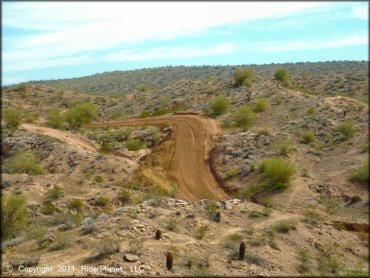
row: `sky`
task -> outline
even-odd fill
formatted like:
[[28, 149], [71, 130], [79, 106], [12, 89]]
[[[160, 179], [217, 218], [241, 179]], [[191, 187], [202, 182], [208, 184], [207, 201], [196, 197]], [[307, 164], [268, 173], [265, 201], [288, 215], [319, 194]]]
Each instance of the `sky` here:
[[173, 65], [229, 65], [342, 60], [368, 60], [369, 43], [368, 2], [206, 2], [19, 2], [2, 2], [2, 85], [8, 85], [33, 80], [58, 79], [84, 76], [107, 71], [124, 70]]

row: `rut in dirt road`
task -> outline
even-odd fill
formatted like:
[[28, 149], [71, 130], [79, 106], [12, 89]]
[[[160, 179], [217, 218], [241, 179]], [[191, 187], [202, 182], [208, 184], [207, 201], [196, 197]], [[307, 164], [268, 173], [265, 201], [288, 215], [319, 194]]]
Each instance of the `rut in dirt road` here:
[[86, 127], [93, 128], [115, 127], [124, 126], [132, 126], [150, 124], [154, 125], [166, 123], [172, 125], [175, 145], [174, 151], [170, 161], [170, 166], [168, 170], [168, 174], [175, 179], [178, 185], [178, 189], [179, 197], [189, 201], [195, 201], [205, 198], [215, 200], [225, 200], [229, 197], [220, 186], [211, 172], [209, 166], [206, 161], [212, 146], [212, 137], [217, 134], [218, 130], [217, 126], [213, 120], [208, 118], [197, 115], [174, 115], [172, 116], [164, 116], [149, 118], [135, 118], [118, 121], [86, 125]]

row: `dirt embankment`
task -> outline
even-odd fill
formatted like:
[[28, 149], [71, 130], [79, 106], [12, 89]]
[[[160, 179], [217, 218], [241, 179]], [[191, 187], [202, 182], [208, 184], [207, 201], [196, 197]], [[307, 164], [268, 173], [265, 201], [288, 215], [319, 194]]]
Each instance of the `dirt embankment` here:
[[86, 127], [98, 128], [124, 126], [151, 125], [170, 124], [173, 129], [174, 146], [174, 150], [171, 156], [168, 171], [169, 176], [173, 177], [178, 185], [178, 193], [180, 197], [186, 200], [193, 201], [204, 198], [218, 200], [225, 200], [229, 197], [222, 189], [211, 172], [207, 161], [209, 153], [212, 147], [212, 139], [219, 132], [216, 124], [213, 120], [197, 115], [174, 115], [172, 116], [165, 116], [149, 118], [135, 118], [118, 121], [87, 125]]

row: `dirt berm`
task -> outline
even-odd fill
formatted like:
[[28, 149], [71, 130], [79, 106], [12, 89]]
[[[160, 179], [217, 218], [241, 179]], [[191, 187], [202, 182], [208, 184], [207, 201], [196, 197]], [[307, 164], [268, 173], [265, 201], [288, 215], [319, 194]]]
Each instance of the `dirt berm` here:
[[97, 124], [86, 125], [86, 127], [97, 128], [125, 126], [152, 125], [168, 124], [172, 127], [175, 147], [170, 159], [170, 165], [168, 171], [170, 176], [174, 177], [179, 187], [178, 189], [179, 197], [189, 201], [195, 201], [204, 198], [216, 200], [224, 200], [228, 199], [228, 195], [224, 192], [213, 176], [206, 161], [209, 153], [212, 147], [212, 139], [218, 133], [218, 129], [214, 120], [198, 115], [174, 115], [170, 116], [164, 116], [149, 118], [134, 118]]

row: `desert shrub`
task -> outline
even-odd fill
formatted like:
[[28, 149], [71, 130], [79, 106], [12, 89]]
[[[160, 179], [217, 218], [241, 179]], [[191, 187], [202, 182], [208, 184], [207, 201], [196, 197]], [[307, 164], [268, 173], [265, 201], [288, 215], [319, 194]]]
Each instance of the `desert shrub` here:
[[140, 240], [134, 239], [129, 242], [129, 247], [127, 251], [132, 254], [141, 255], [144, 247], [143, 242]]
[[319, 268], [318, 269], [321, 275], [326, 276], [330, 273], [332, 274], [336, 274], [340, 271], [342, 267], [339, 261], [336, 256], [337, 252], [337, 248], [332, 244], [324, 244], [321, 250], [321, 253], [318, 259], [319, 264]]
[[84, 205], [82, 201], [82, 200], [75, 198], [77, 199], [72, 199], [69, 204], [69, 208], [78, 212], [81, 212], [84, 206]]
[[103, 178], [100, 176], [95, 176], [94, 181], [95, 179], [95, 182], [99, 183], [103, 182]]
[[280, 82], [285, 86], [289, 86], [290, 82], [289, 78], [289, 74], [288, 70], [284, 68], [281, 68], [277, 70], [274, 75], [275, 80], [279, 81]]
[[25, 151], [27, 152], [20, 152], [16, 153], [13, 157], [9, 159], [5, 166], [6, 172], [11, 173], [26, 173], [32, 175], [40, 175], [44, 173], [44, 169], [42, 167], [39, 163], [39, 159], [38, 157], [34, 152], [30, 151]]
[[271, 208], [265, 208], [261, 211], [250, 211], [248, 216], [251, 218], [259, 218], [268, 217], [271, 213]]
[[300, 273], [304, 273], [309, 271], [310, 269], [310, 254], [308, 249], [303, 248], [298, 250], [298, 258], [300, 262], [300, 264], [298, 270]]
[[149, 91], [149, 86], [143, 83], [141, 83], [140, 85], [139, 83], [138, 90], [141, 92], [145, 92]]
[[129, 139], [126, 143], [126, 148], [131, 151], [136, 151], [147, 147], [145, 142], [139, 139]]
[[99, 153], [104, 154], [109, 154], [111, 152], [112, 148], [112, 144], [108, 142], [103, 142], [100, 146]]
[[46, 125], [52, 128], [60, 129], [63, 128], [65, 119], [64, 118], [59, 109], [55, 108], [49, 110], [47, 116], [46, 121]]
[[27, 211], [27, 205], [26, 201], [24, 197], [20, 195], [4, 195], [1, 204], [1, 226], [2, 232], [1, 234], [2, 240], [11, 238], [16, 236], [20, 234], [20, 233], [25, 227], [27, 223], [28, 218]]
[[256, 265], [262, 267], [264, 267], [268, 265], [268, 261], [264, 258], [259, 255], [256, 254], [251, 252], [247, 252], [247, 253], [245, 258], [248, 263]]
[[6, 248], [15, 246], [20, 244], [24, 242], [27, 239], [24, 237], [17, 237], [9, 240], [5, 240], [1, 242], [1, 249], [4, 250]]
[[[242, 85], [246, 85], [244, 83], [250, 84], [250, 85], [246, 87], [250, 87], [252, 85], [251, 82], [251, 81], [253, 77], [253, 72], [251, 69], [247, 68], [237, 68], [234, 73], [233, 76], [234, 80], [234, 84], [237, 88], [238, 87]], [[247, 79], [247, 83], [246, 81]]]
[[365, 185], [369, 185], [369, 160], [367, 159], [362, 163], [363, 164], [351, 173], [351, 180], [355, 182], [361, 183]]
[[357, 195], [353, 195], [355, 196], [352, 196], [349, 203], [350, 205], [355, 204], [361, 201], [362, 201], [362, 200], [361, 196]]
[[32, 112], [24, 112], [22, 115], [23, 121], [26, 123], [33, 123], [38, 120], [38, 115]]
[[67, 248], [71, 246], [72, 243], [71, 236], [66, 234], [58, 234], [57, 236], [56, 234], [55, 240], [52, 245], [51, 244], [50, 250], [56, 251], [57, 250], [62, 250]]
[[120, 244], [119, 240], [114, 238], [109, 237], [100, 240], [96, 247], [97, 255], [93, 258], [98, 259], [108, 257], [109, 255], [120, 252]]
[[132, 197], [131, 195], [132, 195], [130, 191], [123, 189], [119, 194], [118, 198], [122, 203], [126, 204], [130, 202]]
[[140, 117], [145, 118], [150, 116], [150, 112], [145, 110], [141, 112]]
[[264, 128], [260, 128], [256, 131], [257, 135], [271, 136], [272, 134], [272, 129], [268, 127]]
[[343, 139], [348, 140], [348, 139], [353, 137], [356, 132], [356, 128], [354, 124], [352, 122], [348, 121], [343, 121], [345, 122], [340, 123], [337, 128], [337, 131], [342, 134], [343, 138]]
[[210, 228], [206, 225], [202, 225], [198, 227], [196, 231], [196, 238], [198, 239], [202, 239], [205, 235], [209, 229]]
[[154, 110], [153, 113], [154, 116], [161, 116], [166, 114], [170, 112], [171, 111], [167, 108], [158, 108]]
[[40, 257], [40, 254], [27, 254], [25, 255], [17, 256], [13, 256], [9, 257], [9, 265], [11, 265], [14, 269], [20, 267], [18, 266], [30, 267], [38, 265]]
[[223, 96], [220, 96], [215, 98], [211, 101], [210, 108], [212, 112], [212, 116], [218, 116], [222, 115], [226, 113], [230, 105], [230, 103], [228, 99], [227, 98]]
[[277, 142], [274, 146], [279, 152], [279, 153], [283, 155], [287, 155], [292, 152], [295, 151], [295, 147], [292, 141], [288, 139], [284, 139], [282, 140]]
[[278, 223], [273, 226], [273, 230], [274, 230], [279, 233], [288, 233], [292, 230], [296, 230], [296, 223], [293, 221], [292, 221], [285, 220]]
[[90, 234], [96, 231], [96, 227], [94, 221], [92, 217], [88, 217], [81, 221], [81, 227], [83, 234]]
[[219, 208], [217, 204], [215, 204], [217, 203], [213, 201], [209, 201], [206, 205], [205, 208], [206, 212], [212, 215], [212, 214], [216, 213], [216, 212]]
[[18, 85], [13, 89], [17, 92], [26, 92], [27, 90], [27, 85], [25, 84], [20, 84]]
[[316, 139], [316, 138], [313, 132], [309, 130], [306, 130], [302, 132], [300, 136], [300, 141], [305, 144], [309, 144], [314, 142]]
[[177, 230], [178, 224], [179, 224], [178, 221], [172, 218], [171, 218], [167, 221], [166, 225], [166, 229], [170, 230], [168, 231], [173, 231]]
[[249, 106], [245, 105], [240, 107], [231, 115], [231, 117], [236, 126], [245, 129], [247, 129], [251, 127], [255, 119], [255, 114]]
[[276, 157], [272, 157], [263, 160], [259, 163], [258, 168], [263, 175], [266, 182], [266, 186], [270, 188], [279, 189], [283, 189], [289, 186], [290, 179], [295, 172], [295, 168], [294, 164]]
[[240, 242], [242, 239], [242, 235], [241, 235], [238, 233], [231, 233], [233, 234], [228, 234], [226, 237], [225, 242], [224, 244], [226, 248], [235, 249], [239, 246]]
[[258, 99], [255, 104], [254, 111], [258, 113], [260, 112], [264, 112], [267, 108], [267, 101], [264, 99]]
[[55, 200], [64, 195], [63, 191], [62, 190], [59, 186], [55, 185], [54, 187], [53, 185], [53, 188], [49, 190], [47, 194], [48, 198], [53, 199], [51, 200]]
[[315, 107], [311, 107], [307, 110], [307, 114], [309, 115], [313, 115], [317, 114], [317, 111]]
[[110, 201], [108, 198], [102, 197], [98, 197], [96, 201], [96, 203], [99, 207], [100, 206], [104, 207], [108, 205]]
[[91, 103], [85, 103], [81, 104], [78, 104], [74, 106], [66, 112], [65, 117], [66, 120], [70, 126], [70, 127], [74, 128], [78, 128], [82, 126], [83, 124], [87, 124], [91, 122], [96, 115], [98, 111], [97, 106]]
[[3, 112], [2, 118], [6, 126], [7, 127], [13, 129], [18, 128], [18, 127], [22, 122], [22, 114], [18, 110], [10, 108], [6, 109], [4, 109]]
[[367, 143], [363, 144], [361, 146], [361, 152], [366, 153], [370, 152], [369, 151], [369, 144]]
[[234, 178], [235, 176], [239, 174], [239, 170], [236, 168], [229, 168], [227, 172], [226, 173], [226, 180], [230, 180]]
[[47, 215], [51, 215], [55, 212], [56, 212], [57, 209], [55, 205], [50, 202], [48, 202], [44, 204], [43, 209], [43, 213]]
[[313, 210], [307, 210], [303, 213], [304, 217], [302, 220], [302, 222], [312, 225], [315, 225], [322, 220], [322, 218], [318, 213]]

